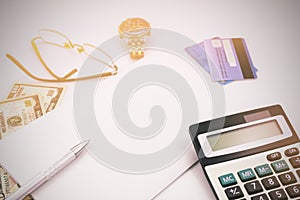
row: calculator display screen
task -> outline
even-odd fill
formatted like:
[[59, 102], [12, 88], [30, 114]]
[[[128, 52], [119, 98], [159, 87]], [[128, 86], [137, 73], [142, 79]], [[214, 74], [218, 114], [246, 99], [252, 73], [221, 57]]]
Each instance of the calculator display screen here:
[[261, 123], [252, 125], [246, 127], [240, 128], [225, 132], [208, 136], [207, 137], [208, 142], [211, 147], [212, 151], [216, 151], [239, 145], [257, 141], [269, 138], [283, 134], [283, 132], [278, 123], [277, 120], [272, 120], [265, 122]]

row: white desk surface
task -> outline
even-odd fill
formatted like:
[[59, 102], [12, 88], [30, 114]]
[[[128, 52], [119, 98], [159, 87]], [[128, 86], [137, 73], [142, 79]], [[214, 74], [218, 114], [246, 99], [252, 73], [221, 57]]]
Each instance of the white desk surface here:
[[[149, 21], [154, 28], [168, 29], [182, 34], [197, 42], [216, 36], [223, 37], [241, 37], [245, 38], [254, 63], [258, 70], [258, 80], [234, 82], [224, 87], [225, 97], [225, 112], [229, 114], [245, 110], [280, 103], [284, 109], [297, 132], [300, 133], [300, 123], [299, 119], [300, 109], [299, 104], [300, 100], [299, 83], [300, 69], [298, 60], [300, 53], [300, 11], [300, 1], [294, 0], [283, 1], [275, 0], [259, 1], [261, 0], [247, 1], [233, 0], [227, 1], [177, 0], [173, 1], [169, 0], [165, 1], [158, 0], [146, 1], [131, 0], [127, 1], [115, 1], [94, 0], [80, 1], [76, 0], [60, 1], [30, 1], [2, 0], [0, 4], [0, 24], [1, 30], [0, 45], [0, 99], [5, 99], [14, 82], [35, 82], [28, 77], [5, 57], [5, 53], [11, 53], [28, 65], [39, 65], [30, 45], [30, 39], [35, 36], [40, 28], [50, 28], [59, 30], [71, 37], [75, 41], [87, 41], [93, 44], [100, 44], [113, 36], [117, 35], [117, 26], [128, 17], [141, 17]], [[201, 168], [197, 165], [166, 189], [157, 199], [214, 199]], [[46, 188], [41, 188], [39, 193], [47, 193]], [[199, 118], [206, 118], [206, 115]]]

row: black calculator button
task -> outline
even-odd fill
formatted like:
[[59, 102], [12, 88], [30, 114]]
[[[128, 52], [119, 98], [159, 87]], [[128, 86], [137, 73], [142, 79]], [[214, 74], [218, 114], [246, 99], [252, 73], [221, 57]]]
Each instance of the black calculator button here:
[[269, 200], [268, 196], [265, 194], [261, 194], [256, 196], [251, 197], [251, 200]]
[[299, 168], [300, 166], [300, 156], [295, 157], [289, 159], [289, 160], [291, 164], [294, 168]]
[[287, 200], [288, 198], [286, 194], [283, 189], [280, 189], [276, 190], [269, 192], [269, 197], [270, 195], [271, 200]]
[[284, 154], [289, 157], [292, 156], [298, 155], [299, 153], [299, 149], [294, 147], [295, 148], [292, 148], [285, 150]]
[[249, 195], [255, 194], [263, 191], [263, 189], [260, 183], [258, 182], [260, 181], [252, 181], [254, 182], [250, 182], [244, 185], [246, 190]]
[[268, 190], [276, 188], [280, 186], [280, 185], [278, 181], [275, 176], [271, 176], [273, 177], [269, 177], [261, 180], [262, 183], [265, 189]]
[[268, 155], [267, 154], [267, 158], [269, 161], [273, 161], [281, 159], [282, 157], [280, 152], [276, 152], [272, 153]]
[[230, 199], [230, 200], [239, 198], [244, 197], [244, 195], [240, 187], [239, 186], [235, 186], [235, 187], [228, 188], [225, 190], [226, 196], [227, 194], [228, 199]]
[[291, 198], [300, 197], [300, 184], [295, 185], [291, 186], [290, 186], [286, 188], [286, 190], [288, 194]]
[[283, 185], [288, 185], [294, 183], [298, 182], [297, 181], [293, 173], [291, 172], [287, 172], [289, 173], [282, 174], [278, 176], [279, 179]]
[[296, 172], [299, 177], [300, 177], [300, 170], [297, 170]]
[[285, 160], [281, 160], [271, 163], [271, 165], [273, 169], [276, 173], [278, 173], [289, 170], [288, 164], [287, 164]]

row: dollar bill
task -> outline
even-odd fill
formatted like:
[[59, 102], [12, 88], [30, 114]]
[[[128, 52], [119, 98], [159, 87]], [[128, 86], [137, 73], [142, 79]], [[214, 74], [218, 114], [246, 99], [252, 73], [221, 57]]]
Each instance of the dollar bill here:
[[3, 169], [4, 168], [0, 166], [0, 183], [2, 192], [5, 197], [9, 196], [12, 193], [16, 191], [19, 187], [17, 183], [13, 178], [13, 177], [9, 175], [7, 171]]
[[[40, 99], [38, 95], [32, 95], [30, 96], [21, 97], [14, 99], [10, 99], [0, 102], [0, 139], [1, 139], [14, 131], [19, 128], [24, 126], [28, 124], [32, 121], [44, 115]], [[19, 188], [18, 184], [10, 174], [0, 165], [0, 200], [4, 199], [14, 192]], [[33, 200], [32, 196], [31, 195], [24, 197], [24, 200]]]
[[[13, 85], [13, 86], [8, 95], [7, 100], [0, 102], [0, 140], [15, 130], [28, 124], [32, 121], [40, 117], [54, 109], [60, 104], [65, 88], [59, 86], [55, 86], [17, 83]], [[0, 200], [4, 200], [8, 196], [14, 192], [19, 188], [18, 184], [10, 174], [0, 165]], [[28, 195], [22, 200], [34, 200], [33, 195]]]
[[0, 102], [0, 139], [1, 139], [17, 129], [24, 126], [28, 124], [34, 120], [42, 116], [43, 116], [43, 111], [42, 109], [40, 100], [38, 95], [31, 95], [33, 96], [28, 96], [15, 99], [12, 99]]
[[[3, 200], [9, 196], [21, 187], [18, 184], [10, 174], [0, 165], [0, 200]], [[32, 196], [31, 195], [27, 195], [23, 200], [34, 200]]]
[[8, 95], [7, 99], [17, 98], [20, 97], [32, 95], [39, 95], [44, 113], [47, 113], [56, 108], [59, 104], [61, 102], [64, 91], [64, 87], [59, 86], [43, 85], [31, 84], [17, 83], [15, 84], [14, 84], [11, 90]]

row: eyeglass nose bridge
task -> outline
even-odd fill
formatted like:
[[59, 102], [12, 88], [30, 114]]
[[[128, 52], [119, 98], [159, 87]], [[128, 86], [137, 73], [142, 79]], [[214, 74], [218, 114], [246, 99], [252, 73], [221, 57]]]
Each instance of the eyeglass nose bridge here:
[[81, 53], [85, 52], [85, 48], [81, 45], [77, 44], [72, 44], [71, 42], [70, 46], [71, 44], [70, 48], [76, 48], [79, 53]]

